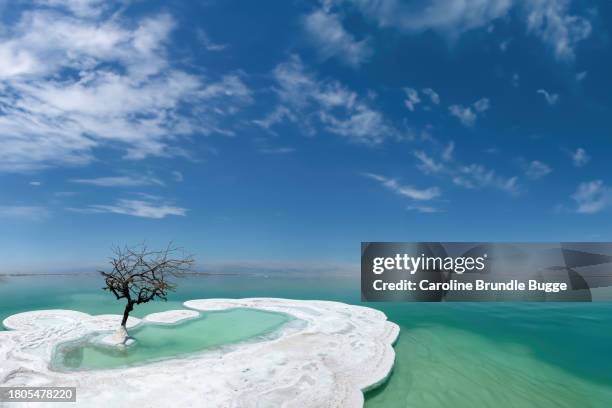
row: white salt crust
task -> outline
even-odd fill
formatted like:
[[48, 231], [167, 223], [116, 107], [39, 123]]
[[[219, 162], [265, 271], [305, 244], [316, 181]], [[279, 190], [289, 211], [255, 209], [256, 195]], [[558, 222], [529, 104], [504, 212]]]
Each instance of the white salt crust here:
[[[370, 308], [334, 302], [262, 298], [246, 299], [204, 299], [185, 302], [185, 306], [191, 310], [179, 310], [148, 315], [142, 321], [171, 324], [197, 316], [196, 312], [237, 308], [250, 308], [285, 313], [299, 319], [280, 328], [276, 335], [198, 353], [186, 358], [165, 360], [135, 367], [73, 372], [56, 372], [49, 368], [54, 347], [59, 343], [80, 338], [94, 332], [116, 330], [122, 316], [114, 315], [92, 316], [84, 313], [66, 310], [33, 311], [10, 316], [3, 323], [10, 331], [0, 332], [0, 386], [77, 386], [77, 402], [64, 404], [71, 407], [185, 407], [192, 406], [218, 408], [278, 407], [321, 408], [327, 407], [350, 408], [363, 406], [363, 392], [384, 382], [392, 369], [395, 356], [393, 345], [399, 333], [399, 327], [386, 319], [382, 312]], [[128, 328], [141, 324], [139, 319], [130, 318]], [[27, 407], [42, 406], [46, 404], [28, 403]], [[26, 406], [19, 403], [11, 403], [11, 407]], [[52, 407], [61, 407], [63, 403], [53, 403]]]

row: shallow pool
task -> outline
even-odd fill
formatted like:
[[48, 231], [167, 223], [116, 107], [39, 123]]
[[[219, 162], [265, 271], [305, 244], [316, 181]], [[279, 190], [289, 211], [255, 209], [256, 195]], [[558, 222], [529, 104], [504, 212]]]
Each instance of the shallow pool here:
[[52, 367], [57, 370], [66, 371], [96, 369], [107, 369], [141, 364], [170, 358], [183, 357], [200, 351], [230, 344], [272, 335], [278, 328], [294, 319], [285, 314], [252, 309], [231, 309], [203, 313], [200, 317], [171, 325], [146, 323], [130, 331], [130, 335], [136, 339], [136, 344], [126, 348], [109, 347], [96, 344], [94, 340], [109, 333], [97, 333], [80, 340], [61, 344], [56, 348], [52, 361]]

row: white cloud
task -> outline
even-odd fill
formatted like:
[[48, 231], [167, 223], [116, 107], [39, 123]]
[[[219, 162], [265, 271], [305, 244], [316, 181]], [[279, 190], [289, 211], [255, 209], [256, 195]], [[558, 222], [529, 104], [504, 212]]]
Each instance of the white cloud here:
[[197, 35], [198, 39], [203, 46], [207, 51], [222, 51], [227, 48], [227, 44], [220, 44], [213, 42], [205, 31], [201, 29], [197, 29]]
[[408, 185], [402, 185], [395, 179], [385, 178], [387, 177], [369, 173], [364, 173], [365, 176], [377, 181], [386, 188], [399, 195], [405, 197], [418, 201], [428, 201], [437, 198], [441, 193], [439, 188], [435, 187], [431, 187], [424, 189], [418, 189]]
[[415, 111], [415, 106], [421, 102], [421, 100], [418, 94], [418, 91], [412, 88], [404, 88], [404, 91], [406, 95], [406, 99], [404, 101], [405, 106], [411, 111]]
[[590, 160], [590, 157], [584, 148], [578, 148], [575, 152], [571, 152], [570, 151], [573, 164], [576, 167], [582, 167], [587, 164]]
[[355, 0], [353, 1], [367, 17], [373, 19], [382, 27], [393, 27], [410, 32], [418, 32], [433, 29], [453, 37], [471, 29], [486, 26], [492, 20], [504, 15], [511, 6], [511, 0], [479, 0], [467, 1], [433, 0], [422, 6], [414, 6], [395, 0]]
[[377, 144], [382, 142], [384, 137], [392, 133], [392, 131], [386, 124], [382, 114], [363, 105], [359, 105], [346, 118], [340, 118], [327, 112], [321, 112], [320, 117], [326, 128], [329, 131], [345, 137], [354, 142], [365, 144]]
[[186, 215], [187, 209], [166, 204], [155, 201], [124, 199], [120, 199], [111, 205], [91, 205], [85, 208], [72, 208], [69, 210], [86, 213], [110, 213], [134, 216], [143, 218], [162, 219], [169, 215], [182, 216]]
[[423, 173], [428, 174], [434, 174], [442, 172], [445, 168], [444, 163], [437, 162], [423, 151], [416, 151], [414, 154], [419, 161], [417, 166]]
[[573, 199], [577, 204], [576, 212], [586, 214], [593, 214], [601, 211], [612, 204], [612, 189], [604, 184], [602, 180], [593, 180], [595, 181], [580, 183], [576, 191], [572, 196]]
[[31, 181], [30, 180], [29, 185], [37, 187], [42, 185], [43, 184], [39, 181]]
[[147, 176], [116, 176], [112, 177], [102, 177], [86, 179], [71, 179], [70, 181], [74, 183], [84, 184], [102, 187], [130, 187], [141, 186], [158, 185], [160, 186], [165, 184], [162, 181], [156, 178]]
[[372, 108], [366, 99], [359, 97], [357, 93], [345, 87], [337, 81], [329, 81], [319, 80], [312, 74], [307, 72], [300, 58], [293, 55], [288, 61], [280, 64], [275, 68], [273, 74], [278, 86], [275, 90], [280, 100], [279, 106], [265, 118], [256, 122], [262, 127], [267, 128], [287, 118], [292, 121], [299, 122], [301, 129], [308, 134], [316, 134], [317, 125], [332, 133], [343, 136], [353, 142], [372, 145], [380, 143], [387, 137], [395, 134], [393, 127], [387, 122], [382, 113]]
[[534, 160], [527, 165], [525, 169], [525, 174], [530, 178], [535, 180], [544, 177], [552, 172], [552, 170], [550, 166], [538, 160]]
[[457, 104], [449, 106], [449, 111], [451, 115], [457, 117], [464, 126], [470, 127], [474, 126], [475, 123], [479, 114], [486, 112], [490, 107], [490, 102], [488, 98], [481, 98], [475, 102], [470, 106], [465, 106]]
[[552, 106], [553, 105], [557, 104], [559, 100], [559, 95], [555, 93], [550, 93], [547, 91], [543, 89], [539, 89], [535, 92], [543, 95], [547, 103]]
[[109, 1], [103, 0], [34, 0], [34, 3], [40, 6], [55, 7], [62, 8], [67, 11], [69, 11], [78, 16], [85, 17], [95, 17], [106, 11], [108, 6]]
[[508, 39], [501, 42], [499, 46], [501, 52], [506, 52], [508, 48], [511, 41], [512, 40]]
[[[139, 159], [149, 156], [167, 156], [185, 153], [174, 142], [177, 137], [198, 132], [206, 134], [221, 130], [221, 119], [250, 101], [250, 92], [237, 75], [227, 75], [217, 81], [207, 81], [174, 67], [169, 60], [167, 44], [175, 22], [168, 14], [161, 14], [133, 22], [113, 13], [89, 13], [98, 5], [103, 8], [115, 7], [113, 2], [77, 1], [45, 1], [46, 8], [25, 10], [14, 20], [14, 24], [0, 32], [0, 147], [0, 171], [30, 171], [53, 165], [81, 165], [92, 161], [97, 147], [110, 147], [124, 150], [126, 158]], [[57, 12], [59, 6], [74, 13]]]
[[20, 220], [22, 219], [34, 221], [39, 221], [48, 217], [49, 216], [49, 212], [45, 207], [36, 206], [10, 205], [12, 206], [0, 206], [0, 219], [16, 219]]
[[518, 73], [514, 73], [512, 76], [512, 86], [516, 88], [519, 86], [520, 82], [520, 77]]
[[252, 122], [265, 129], [268, 130], [274, 125], [282, 122], [286, 119], [292, 122], [298, 121], [296, 117], [289, 109], [284, 106], [278, 105], [274, 110], [269, 113], [262, 119], [253, 120]]
[[287, 154], [295, 152], [296, 149], [291, 147], [277, 147], [275, 148], [261, 148], [260, 147], [259, 152], [265, 154]]
[[[440, 98], [438, 94], [431, 88], [425, 88], [421, 90], [422, 94], [426, 96], [425, 101], [421, 99], [418, 91], [413, 88], [407, 87], [403, 89], [406, 95], [404, 102], [405, 105], [411, 112], [414, 111], [417, 105], [423, 102], [426, 102], [427, 98], [434, 105], [438, 105], [440, 102]], [[429, 110], [432, 108], [429, 106], [425, 106], [424, 109]]]
[[303, 108], [313, 104], [321, 106], [322, 108], [329, 109], [337, 108], [350, 110], [354, 108], [358, 98], [356, 93], [346, 88], [336, 81], [320, 81], [312, 74], [307, 71], [299, 56], [293, 55], [289, 60], [278, 65], [274, 70], [274, 77], [279, 87], [277, 91], [282, 101], [299, 108]]
[[357, 41], [352, 34], [348, 33], [342, 24], [338, 15], [322, 10], [316, 10], [304, 18], [304, 26], [309, 38], [323, 59], [327, 59], [333, 57], [337, 57], [342, 61], [352, 66], [357, 67], [369, 59], [372, 54], [372, 50], [367, 39], [365, 40]]
[[[405, 32], [412, 33], [433, 30], [452, 40], [470, 30], [490, 27], [496, 20], [510, 16], [517, 16], [525, 25], [526, 31], [539, 39], [542, 43], [551, 48], [555, 57], [559, 60], [572, 60], [575, 55], [575, 49], [579, 43], [589, 37], [591, 30], [591, 23], [585, 17], [570, 14], [570, 0], [474, 0], [468, 1], [446, 0], [433, 0], [416, 4], [394, 0], [351, 0], [365, 17], [375, 22], [381, 27], [393, 27]], [[345, 0], [335, 0], [336, 4]], [[518, 12], [510, 13], [515, 8]]]
[[541, 41], [551, 47], [557, 59], [562, 60], [572, 60], [575, 56], [575, 49], [578, 43], [584, 40], [590, 36], [592, 28], [591, 24], [586, 18], [570, 14], [569, 10], [570, 0], [525, 0], [524, 6], [527, 14], [526, 18], [528, 31], [539, 37]]
[[442, 212], [438, 208], [431, 206], [414, 205], [410, 205], [405, 207], [407, 208], [405, 209], [415, 211], [422, 213], [435, 213]]
[[485, 187], [493, 187], [512, 194], [516, 194], [519, 192], [518, 179], [517, 177], [513, 177], [505, 178], [497, 175], [495, 171], [478, 164], [469, 164], [471, 165], [459, 166], [458, 171], [459, 175], [453, 176], [453, 183], [457, 185], [470, 189], [477, 189]]
[[471, 127], [475, 124], [476, 120], [476, 115], [471, 107], [467, 107], [457, 104], [449, 106], [449, 110], [450, 114], [458, 118], [462, 124], [466, 126]]
[[185, 179], [184, 178], [183, 174], [179, 171], [176, 171], [176, 170], [171, 173], [173, 177], [176, 182], [181, 182]]
[[461, 187], [469, 189], [494, 188], [512, 194], [517, 194], [521, 191], [518, 182], [518, 176], [507, 177], [497, 174], [497, 172], [482, 165], [473, 163], [468, 165], [461, 163], [454, 158], [454, 152], [455, 144], [451, 140], [444, 148], [440, 148], [439, 154], [435, 155], [429, 154], [423, 151], [416, 151], [414, 154], [418, 160], [416, 167], [423, 173], [427, 175], [434, 175], [447, 178], [454, 184]]
[[487, 98], [481, 98], [474, 103], [473, 106], [476, 112], [481, 113], [487, 111], [490, 107], [490, 100]]
[[445, 148], [442, 153], [442, 159], [445, 161], [449, 161], [453, 159], [455, 145], [453, 141], [450, 141]]
[[582, 82], [587, 77], [588, 73], [587, 71], [581, 71], [576, 74], [576, 79], [578, 82]]
[[422, 93], [429, 97], [431, 102], [436, 105], [440, 104], [440, 98], [439, 94], [435, 92], [432, 88], [424, 88], [423, 90], [422, 88]]

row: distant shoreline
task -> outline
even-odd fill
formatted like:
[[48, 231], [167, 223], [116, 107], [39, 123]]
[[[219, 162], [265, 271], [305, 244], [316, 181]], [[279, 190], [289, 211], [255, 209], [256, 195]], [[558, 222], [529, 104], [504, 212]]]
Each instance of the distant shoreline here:
[[[196, 276], [207, 276], [212, 277], [217, 276], [236, 277], [243, 276], [264, 278], [263, 279], [279, 277], [291, 278], [306, 277], [313, 277], [322, 276], [322, 273], [318, 271], [303, 271], [297, 272], [289, 270], [287, 271], [280, 270], [262, 271], [239, 271], [237, 272], [191, 272], [183, 274], [185, 277]], [[48, 272], [0, 273], [0, 279], [15, 277], [29, 277], [44, 276], [42, 277], [57, 276], [55, 277], [97, 275], [99, 271], [91, 272]], [[354, 278], [356, 274], [350, 273], [340, 273], [329, 271], [325, 275], [326, 277], [349, 278]]]
[[[65, 272], [33, 273], [0, 273], [0, 278], [5, 277], [19, 277], [42, 276], [68, 276], [83, 275], [87, 275], [100, 274], [96, 271], [94, 272]], [[224, 273], [202, 272], [191, 272], [183, 274], [186, 276], [236, 276], [240, 274], [234, 273]]]

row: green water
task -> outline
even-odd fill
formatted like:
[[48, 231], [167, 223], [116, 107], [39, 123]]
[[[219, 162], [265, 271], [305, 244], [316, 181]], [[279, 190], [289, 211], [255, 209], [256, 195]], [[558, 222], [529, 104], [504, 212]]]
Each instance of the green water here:
[[136, 342], [133, 346], [120, 350], [115, 347], [96, 346], [92, 340], [67, 343], [58, 347], [53, 362], [53, 367], [58, 370], [105, 369], [141, 364], [168, 358], [185, 356], [200, 351], [269, 335], [291, 319], [288, 315], [252, 309], [232, 309], [232, 310], [203, 313], [201, 317], [173, 325], [145, 324], [129, 332]]
[[[391, 304], [366, 304], [381, 310], [402, 328], [396, 347], [396, 360], [393, 372], [386, 384], [366, 394], [366, 408], [491, 407], [499, 408], [522, 407], [546, 408], [551, 407], [610, 408], [612, 399], [612, 304], [596, 303], [575, 304], [527, 303], [504, 304], [484, 303], [431, 303]], [[240, 276], [191, 278], [179, 282], [179, 290], [166, 302], [154, 302], [135, 309], [134, 316], [141, 316], [157, 311], [180, 308], [184, 300], [199, 298], [226, 297], [282, 297], [302, 299], [327, 299], [359, 304], [359, 275], [351, 278], [313, 276], [309, 278]], [[100, 290], [101, 282], [95, 277], [7, 278], [0, 284], [0, 319], [21, 311], [54, 308], [76, 309], [89, 313], [121, 313], [122, 305]]]
[[393, 374], [385, 385], [368, 393], [366, 408], [396, 407], [430, 407], [435, 408], [450, 407], [533, 407], [538, 408], [559, 407], [576, 408], [612, 406], [612, 304], [494, 304], [433, 304], [387, 305], [381, 309], [403, 329], [395, 348], [397, 356]]

